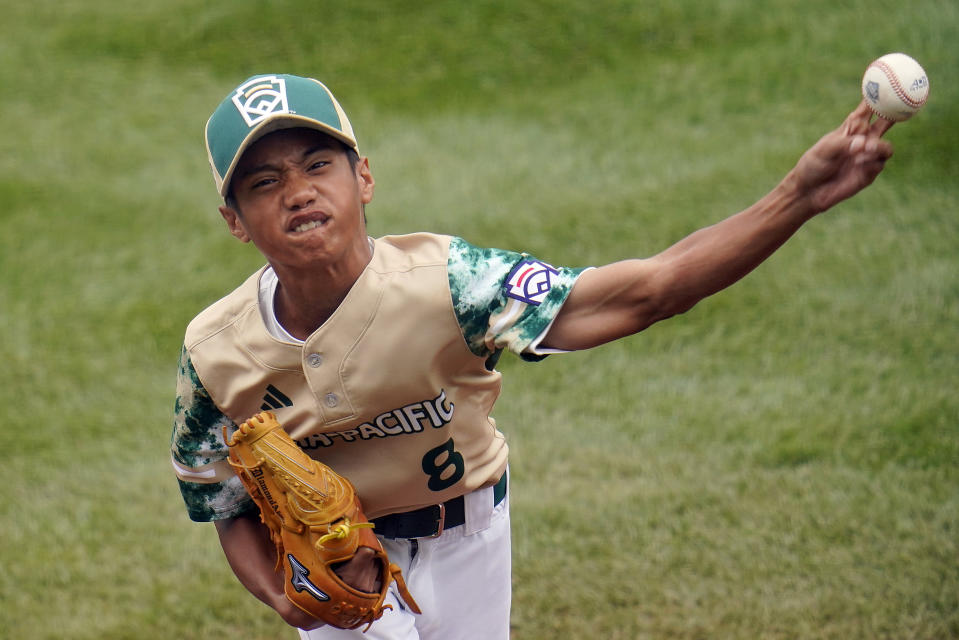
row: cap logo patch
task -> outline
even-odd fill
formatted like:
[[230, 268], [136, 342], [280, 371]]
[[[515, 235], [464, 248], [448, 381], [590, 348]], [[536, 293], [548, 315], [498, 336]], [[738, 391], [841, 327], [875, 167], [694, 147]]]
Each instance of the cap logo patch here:
[[553, 276], [559, 275], [559, 271], [553, 267], [541, 261], [526, 259], [517, 265], [509, 275], [505, 285], [507, 296], [533, 306], [538, 306], [544, 300], [551, 289]]
[[248, 126], [252, 127], [273, 114], [289, 113], [285, 80], [274, 76], [261, 76], [253, 79], [238, 87], [233, 96], [232, 101]]

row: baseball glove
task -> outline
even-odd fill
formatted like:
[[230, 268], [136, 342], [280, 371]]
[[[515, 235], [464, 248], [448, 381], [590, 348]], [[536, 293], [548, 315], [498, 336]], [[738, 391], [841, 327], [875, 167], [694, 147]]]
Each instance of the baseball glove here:
[[[230, 463], [259, 508], [262, 520], [269, 529], [277, 551], [277, 572], [282, 565], [285, 576], [285, 595], [295, 605], [310, 615], [338, 628], [354, 629], [364, 624], [368, 626], [392, 606], [383, 604], [390, 584], [395, 580], [402, 598], [414, 612], [421, 613], [407, 589], [398, 565], [391, 563], [365, 516], [353, 485], [328, 467], [308, 457], [292, 440], [271, 412], [262, 412], [245, 421], [229, 439], [224, 428], [224, 436], [228, 446]], [[359, 590], [344, 582], [333, 569], [350, 560], [361, 546], [371, 548], [379, 565], [378, 592], [370, 593]]]

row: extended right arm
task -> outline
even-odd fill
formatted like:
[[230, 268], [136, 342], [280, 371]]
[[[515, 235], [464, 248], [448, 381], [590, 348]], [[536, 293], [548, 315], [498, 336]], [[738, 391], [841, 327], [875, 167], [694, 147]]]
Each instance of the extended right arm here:
[[874, 181], [892, 154], [892, 146], [880, 138], [893, 124], [881, 118], [871, 122], [872, 112], [864, 100], [847, 118], [841, 126], [823, 137], [802, 156], [794, 168], [775, 189], [750, 207], [717, 223], [695, 232], [652, 258], [620, 261], [585, 272], [577, 282], [543, 342], [544, 347], [570, 351], [589, 348], [639, 332], [654, 323], [690, 309], [699, 301], [733, 284], [765, 260], [794, 234], [806, 221], [857, 193]]

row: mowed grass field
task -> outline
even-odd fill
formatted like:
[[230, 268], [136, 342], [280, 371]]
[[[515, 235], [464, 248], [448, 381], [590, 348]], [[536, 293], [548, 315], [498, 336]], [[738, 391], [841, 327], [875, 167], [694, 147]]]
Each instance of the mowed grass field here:
[[775, 185], [803, 151], [856, 106], [864, 66], [883, 53], [903, 50], [922, 61], [932, 81], [930, 103], [916, 118], [889, 131], [897, 153], [873, 188], [811, 223], [754, 274], [688, 313], [622, 342], [532, 365], [504, 356], [505, 389], [495, 414], [512, 447], [514, 547], [514, 636], [517, 640], [591, 637], [611, 639], [959, 639], [959, 73], [959, 6], [952, 0], [615, 1], [325, 2], [36, 0], [27, 4], [4, 0], [0, 32], [0, 335], [0, 462], [0, 636], [14, 640], [294, 638], [294, 633], [235, 582], [211, 526], [188, 522], [167, 458], [176, 364], [185, 323], [261, 264], [257, 252], [232, 240], [220, 219], [202, 140], [204, 120], [227, 91], [254, 72], [292, 72], [324, 79], [347, 108], [377, 180], [377, 197], [368, 210], [371, 235], [427, 230], [460, 235], [475, 244], [525, 250], [553, 263], [580, 266], [654, 254], [685, 235], [747, 206]]

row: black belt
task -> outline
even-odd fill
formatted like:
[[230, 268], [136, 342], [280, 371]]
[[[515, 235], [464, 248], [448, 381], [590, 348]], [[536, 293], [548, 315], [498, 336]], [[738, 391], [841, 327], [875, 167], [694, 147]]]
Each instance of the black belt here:
[[[387, 515], [370, 521], [375, 525], [374, 532], [386, 538], [395, 539], [404, 539], [438, 537], [444, 530], [465, 524], [465, 500], [462, 495], [444, 503], [427, 507], [412, 511]], [[507, 475], [505, 472], [493, 489], [493, 506], [497, 505], [505, 498], [507, 491]]]

